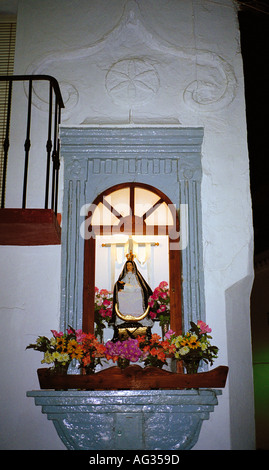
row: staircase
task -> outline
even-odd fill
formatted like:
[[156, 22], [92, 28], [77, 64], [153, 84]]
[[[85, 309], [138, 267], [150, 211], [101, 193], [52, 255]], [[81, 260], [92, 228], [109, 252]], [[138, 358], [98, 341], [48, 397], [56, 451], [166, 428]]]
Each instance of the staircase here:
[[[61, 121], [61, 111], [64, 105], [59, 85], [56, 79], [48, 75], [14, 75], [12, 76], [0, 76], [0, 82], [5, 82], [7, 89], [7, 98], [5, 103], [1, 103], [5, 108], [5, 121], [2, 126], [3, 131], [2, 146], [3, 171], [0, 177], [1, 181], [0, 235], [0, 245], [17, 245], [21, 246], [61, 244], [60, 214], [58, 214], [58, 193], [60, 162], [59, 126]], [[12, 102], [12, 94], [15, 82], [22, 82], [27, 99], [27, 114], [24, 119], [25, 125], [25, 134], [24, 147], [18, 158], [23, 154], [24, 158], [24, 171], [22, 175], [22, 188], [21, 207], [5, 208], [5, 202], [7, 186], [8, 158], [11, 143], [10, 138], [10, 130], [12, 122], [12, 116], [16, 116], [16, 102]], [[39, 148], [39, 152], [44, 153], [44, 167], [46, 168], [45, 187], [40, 189], [44, 194], [44, 204], [42, 208], [27, 208], [27, 195], [29, 167], [35, 163], [35, 155], [30, 155], [32, 141], [36, 138], [40, 140], [40, 135], [43, 135], [43, 128], [38, 136], [32, 135], [32, 127], [33, 96], [36, 95], [35, 88], [41, 86], [47, 95], [46, 125], [46, 138]], [[40, 125], [44, 126], [44, 112], [40, 120]]]

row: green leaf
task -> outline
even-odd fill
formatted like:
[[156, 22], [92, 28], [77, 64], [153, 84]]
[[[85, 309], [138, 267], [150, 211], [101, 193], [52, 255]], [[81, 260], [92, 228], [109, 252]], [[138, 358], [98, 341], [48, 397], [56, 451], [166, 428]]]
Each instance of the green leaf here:
[[194, 332], [197, 336], [200, 336], [200, 330], [197, 325], [193, 322], [191, 320], [190, 325], [191, 323], [191, 327], [190, 331]]

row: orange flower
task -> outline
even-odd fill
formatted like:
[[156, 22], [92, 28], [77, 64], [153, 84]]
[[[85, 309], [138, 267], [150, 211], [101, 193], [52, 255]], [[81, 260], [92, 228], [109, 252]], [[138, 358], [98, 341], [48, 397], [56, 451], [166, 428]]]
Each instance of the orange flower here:
[[162, 344], [162, 346], [166, 352], [167, 351], [170, 354], [175, 352], [176, 348], [174, 344], [170, 344], [169, 341], [163, 341]]
[[153, 356], [157, 356], [158, 354], [158, 349], [157, 348], [153, 348], [150, 350], [150, 354]]
[[149, 352], [150, 350], [150, 345], [146, 345], [143, 347], [143, 351], [145, 352]]
[[153, 344], [157, 342], [158, 343], [161, 338], [158, 334], [154, 333], [154, 335], [153, 333], [150, 341], [152, 345]]
[[119, 356], [111, 356], [107, 354], [106, 357], [107, 361], [108, 360], [112, 359], [114, 363], [117, 362]]
[[157, 358], [163, 362], [165, 362], [166, 358], [166, 354], [163, 352], [165, 351], [159, 350], [157, 352]]
[[96, 345], [96, 353], [99, 355], [104, 355], [106, 351], [106, 348], [104, 344], [98, 343], [98, 345]]
[[139, 346], [140, 344], [145, 342], [146, 336], [144, 335], [140, 336], [139, 334], [136, 338], [138, 340]]
[[84, 366], [86, 366], [92, 363], [92, 359], [90, 355], [86, 355], [88, 356], [84, 356], [82, 360]]

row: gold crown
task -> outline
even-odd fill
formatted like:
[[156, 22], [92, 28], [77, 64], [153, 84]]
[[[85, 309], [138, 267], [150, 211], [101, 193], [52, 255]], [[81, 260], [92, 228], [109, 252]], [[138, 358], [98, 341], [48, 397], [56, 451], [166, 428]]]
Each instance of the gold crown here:
[[126, 256], [128, 262], [129, 261], [133, 261], [133, 259], [137, 256], [131, 252], [133, 251], [131, 249], [129, 254], [128, 252]]

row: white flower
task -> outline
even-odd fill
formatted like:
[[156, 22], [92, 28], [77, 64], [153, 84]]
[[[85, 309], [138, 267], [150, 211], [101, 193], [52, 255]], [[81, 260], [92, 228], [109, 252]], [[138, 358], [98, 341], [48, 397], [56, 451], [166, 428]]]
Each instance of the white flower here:
[[62, 356], [62, 362], [68, 362], [70, 359], [69, 355], [67, 353], [63, 353]]
[[181, 355], [185, 355], [188, 354], [188, 353], [190, 350], [188, 346], [186, 346], [182, 347], [179, 351], [180, 356]]

